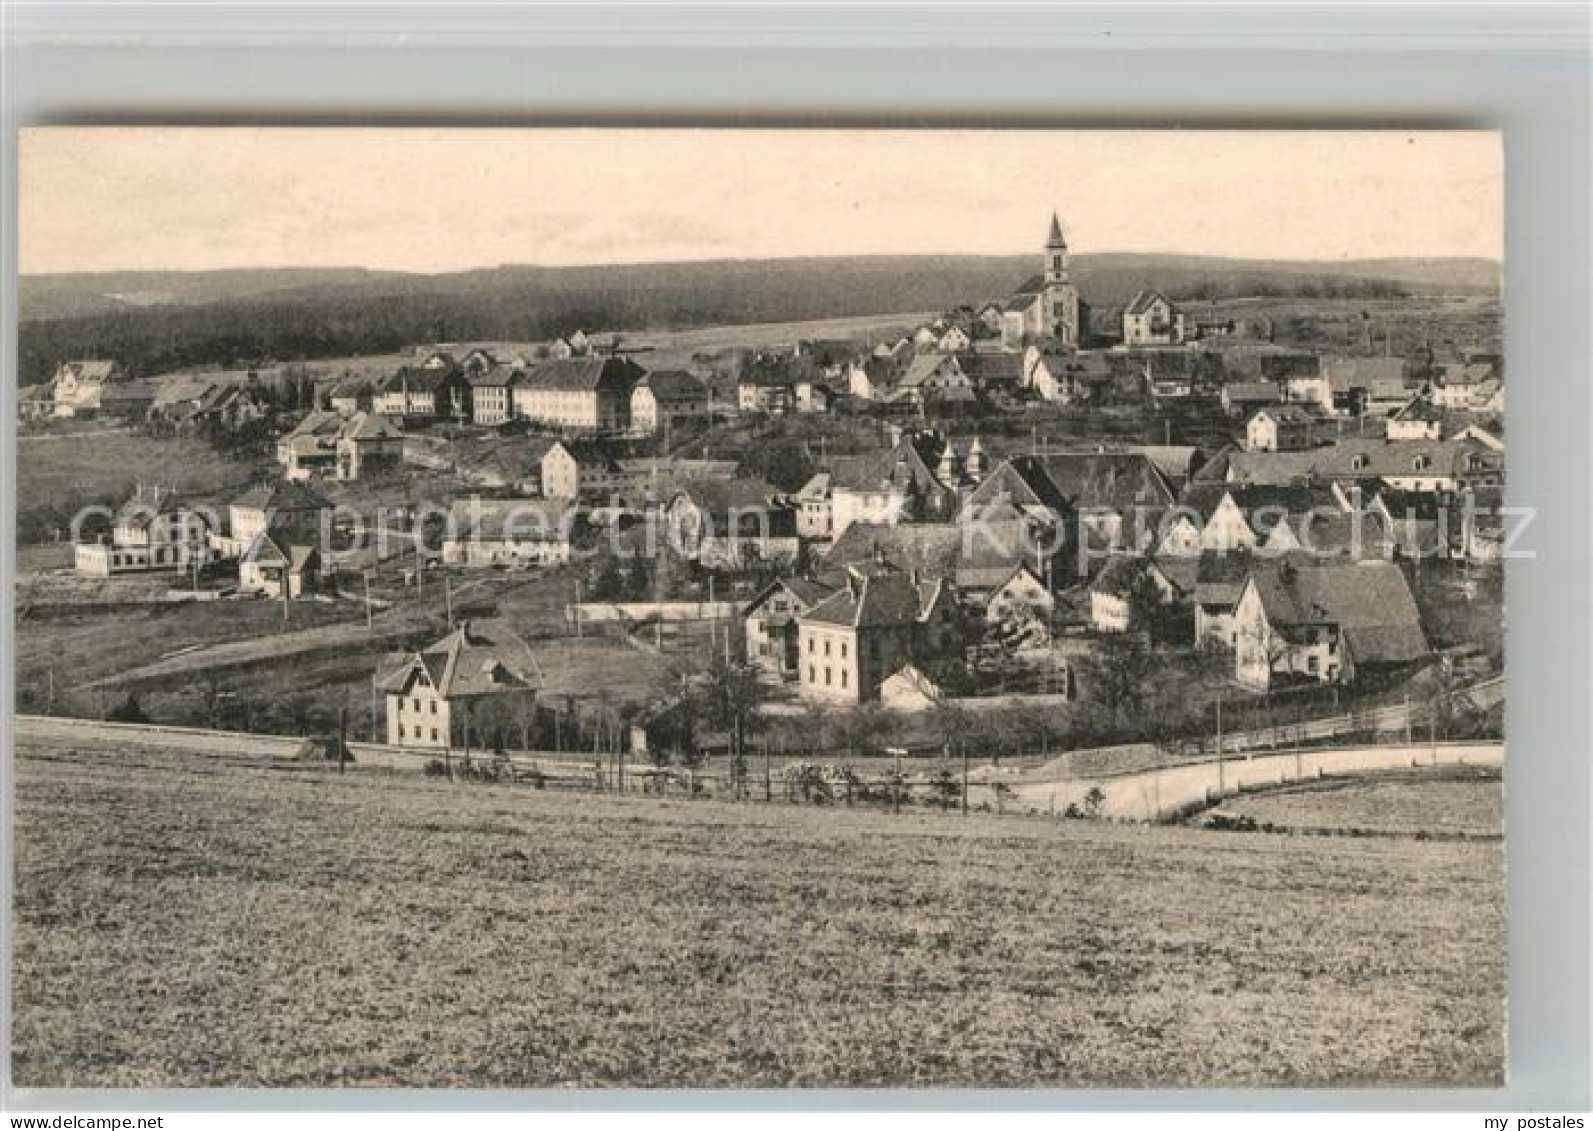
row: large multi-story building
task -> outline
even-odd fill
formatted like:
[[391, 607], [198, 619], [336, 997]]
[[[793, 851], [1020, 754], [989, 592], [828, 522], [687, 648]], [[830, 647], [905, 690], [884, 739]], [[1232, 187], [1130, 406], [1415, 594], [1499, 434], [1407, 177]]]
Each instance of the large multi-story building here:
[[625, 358], [588, 356], [546, 361], [533, 367], [515, 387], [512, 394], [515, 417], [575, 431], [615, 433], [624, 432], [630, 427], [632, 390], [645, 373], [639, 365]]

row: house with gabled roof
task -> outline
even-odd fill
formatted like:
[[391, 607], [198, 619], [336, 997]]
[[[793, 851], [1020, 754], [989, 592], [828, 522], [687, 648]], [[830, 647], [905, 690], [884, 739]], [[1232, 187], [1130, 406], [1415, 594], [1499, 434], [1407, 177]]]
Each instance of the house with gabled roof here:
[[467, 359], [465, 370], [470, 391], [472, 420], [478, 424], [491, 427], [507, 424], [514, 416], [513, 390], [523, 377], [523, 372], [519, 366], [495, 363], [488, 366], [480, 359], [475, 367], [467, 363], [471, 360], [491, 357], [482, 351], [474, 351]]
[[1219, 396], [1225, 412], [1232, 416], [1246, 416], [1257, 409], [1281, 403], [1285, 399], [1277, 384], [1271, 381], [1237, 381], [1225, 383]]
[[1124, 309], [1122, 320], [1123, 344], [1130, 347], [1181, 345], [1186, 339], [1186, 315], [1162, 293], [1153, 289], [1139, 290]]
[[282, 531], [275, 535], [264, 532], [258, 534], [246, 545], [238, 562], [240, 592], [258, 594], [275, 599], [297, 599], [311, 595], [318, 589], [321, 575], [321, 557], [318, 549], [313, 545], [288, 541]]
[[441, 548], [443, 564], [475, 568], [524, 568], [561, 565], [570, 561], [572, 528], [577, 509], [572, 501], [563, 499], [472, 499], [455, 501]]
[[1150, 605], [1171, 605], [1180, 598], [1178, 587], [1159, 567], [1154, 559], [1136, 554], [1122, 554], [1109, 559], [1088, 587], [1091, 625], [1097, 632], [1118, 634], [1149, 629], [1143, 621]]
[[1256, 410], [1247, 421], [1245, 427], [1245, 449], [1252, 452], [1287, 452], [1304, 450], [1335, 438], [1338, 432], [1337, 426], [1327, 418], [1320, 408], [1311, 403], [1286, 403], [1267, 406]]
[[799, 685], [802, 696], [814, 701], [855, 705], [878, 700], [881, 683], [908, 663], [936, 678], [962, 656], [962, 630], [952, 585], [943, 579], [928, 580], [890, 568], [848, 570], [844, 586], [800, 615], [798, 622]]
[[1442, 438], [1446, 414], [1430, 397], [1424, 394], [1417, 394], [1388, 418], [1385, 435], [1388, 440], [1437, 440]]
[[373, 399], [376, 414], [405, 422], [424, 423], [441, 420], [466, 421], [471, 420], [472, 400], [470, 381], [456, 364], [433, 364], [438, 356], [434, 354], [425, 365], [401, 367], [383, 381]]
[[972, 400], [974, 396], [974, 382], [965, 371], [958, 355], [928, 350], [914, 357], [896, 382], [888, 397], [891, 402], [921, 406], [946, 401]]
[[378, 414], [358, 411], [348, 415], [332, 410], [313, 410], [277, 442], [277, 459], [287, 479], [298, 481], [319, 477], [340, 480], [356, 480], [365, 475], [398, 467], [403, 457], [404, 432], [393, 419]]
[[928, 430], [905, 433], [890, 451], [876, 456], [842, 457], [833, 461], [828, 472], [831, 508], [831, 534], [839, 537], [852, 523], [944, 522], [955, 513], [971, 460], [976, 467], [983, 458], [982, 450], [974, 451], [977, 440], [971, 442], [967, 453], [959, 452], [940, 433]]
[[437, 642], [413, 653], [393, 658], [376, 683], [385, 697], [387, 742], [395, 746], [436, 750], [481, 748], [488, 710], [529, 723], [542, 677], [530, 648], [502, 622], [466, 620]]
[[799, 646], [798, 622], [801, 616], [836, 592], [836, 586], [823, 581], [799, 577], [789, 577], [769, 582], [741, 611], [746, 662], [771, 675], [793, 680], [798, 674]]
[[251, 543], [261, 535], [269, 534], [284, 544], [291, 543], [317, 545], [321, 543], [323, 522], [333, 504], [301, 481], [279, 480], [256, 485], [232, 501], [228, 509], [227, 531], [213, 540], [222, 557], [240, 558]]
[[663, 509], [671, 548], [707, 567], [739, 568], [762, 563], [790, 565], [800, 553], [796, 511], [788, 498], [765, 480], [749, 478], [719, 477], [691, 481], [680, 486]]
[[65, 418], [96, 416], [101, 411], [104, 394], [109, 387], [128, 380], [128, 375], [119, 362], [102, 359], [86, 359], [62, 362], [57, 368], [51, 382], [55, 416]]
[[1397, 668], [1418, 661], [1430, 652], [1417, 606], [1401, 568], [1388, 562], [1326, 563], [1289, 558], [1277, 562], [1257, 562], [1245, 582], [1234, 612], [1236, 682], [1250, 689], [1264, 691], [1296, 683], [1352, 682], [1365, 670]]
[[631, 396], [630, 413], [632, 430], [640, 434], [652, 434], [661, 430], [704, 419], [709, 413], [709, 391], [703, 381], [686, 370], [656, 370], [647, 373], [635, 384]]
[[629, 479], [609, 443], [597, 438], [566, 438], [555, 441], [540, 458], [540, 486], [543, 497], [554, 499], [604, 501], [629, 487]]
[[1048, 521], [1068, 533], [1067, 545], [1076, 546], [1080, 537], [1104, 548], [1135, 548], [1138, 531], [1150, 536], [1161, 513], [1176, 502], [1177, 494], [1155, 463], [1140, 451], [1086, 451], [1018, 455], [998, 466], [971, 494], [962, 508], [963, 521], [992, 517], [995, 506], [1017, 514], [1048, 515]]

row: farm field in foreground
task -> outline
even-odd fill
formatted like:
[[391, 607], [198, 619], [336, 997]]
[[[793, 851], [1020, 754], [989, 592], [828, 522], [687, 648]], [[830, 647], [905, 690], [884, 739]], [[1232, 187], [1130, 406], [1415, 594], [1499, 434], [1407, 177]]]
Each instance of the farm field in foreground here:
[[677, 1086], [1491, 1084], [1502, 1080], [1504, 911], [1501, 844], [1303, 838], [1038, 821], [552, 794], [380, 774], [219, 762], [150, 748], [31, 742], [16, 753], [13, 1074], [18, 1086]]
[[1499, 773], [1481, 768], [1449, 767], [1435, 770], [1400, 771], [1374, 777], [1330, 779], [1237, 797], [1224, 802], [1216, 812], [1232, 817], [1247, 816], [1259, 823], [1290, 829], [1354, 831], [1399, 835], [1497, 837], [1503, 834], [1503, 798]]

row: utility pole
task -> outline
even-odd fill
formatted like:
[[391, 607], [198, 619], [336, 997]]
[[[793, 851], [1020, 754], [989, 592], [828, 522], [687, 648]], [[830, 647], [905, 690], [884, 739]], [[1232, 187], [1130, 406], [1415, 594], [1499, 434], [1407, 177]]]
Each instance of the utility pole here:
[[368, 631], [373, 630], [373, 619], [370, 595], [370, 571], [366, 570], [362, 572], [364, 594], [365, 616]]
[[902, 780], [901, 775], [900, 747], [896, 747], [893, 753], [893, 778], [892, 783], [893, 813], [899, 815], [900, 809]]
[[373, 672], [371, 678], [371, 739], [373, 743], [379, 742], [379, 700], [377, 684], [377, 673]]
[[574, 618], [575, 634], [578, 640], [581, 638], [581, 616], [582, 588], [580, 580], [576, 580], [575, 584], [576, 598], [574, 608]]
[[1219, 794], [1225, 787], [1225, 777], [1222, 726], [1222, 697], [1219, 692], [1216, 705], [1216, 738]]
[[454, 623], [451, 598], [451, 581], [445, 574], [444, 579], [446, 617], [449, 631], [453, 631]]
[[961, 744], [962, 772], [962, 783], [961, 806], [963, 816], [967, 818], [969, 811], [969, 755], [965, 741]]
[[341, 776], [345, 772], [346, 732], [346, 707], [340, 707], [338, 718], [338, 772]]

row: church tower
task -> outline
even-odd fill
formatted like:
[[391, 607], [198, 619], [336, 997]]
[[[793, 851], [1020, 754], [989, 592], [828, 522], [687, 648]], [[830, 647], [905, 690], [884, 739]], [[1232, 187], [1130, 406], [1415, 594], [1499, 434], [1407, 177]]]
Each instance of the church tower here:
[[1058, 217], [1053, 213], [1045, 254], [1043, 309], [1045, 322], [1044, 333], [1075, 349], [1081, 345], [1082, 310], [1078, 291], [1069, 278], [1068, 249]]
[[1057, 214], [1053, 212], [1046, 252], [1045, 281], [1049, 286], [1068, 282], [1068, 250]]

